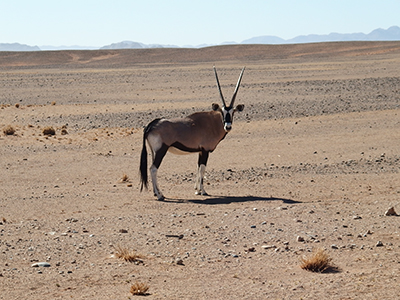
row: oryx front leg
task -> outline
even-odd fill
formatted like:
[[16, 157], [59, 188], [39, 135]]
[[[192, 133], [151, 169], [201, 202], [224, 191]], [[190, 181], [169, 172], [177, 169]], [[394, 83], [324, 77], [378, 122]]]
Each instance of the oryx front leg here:
[[195, 194], [198, 195], [208, 195], [204, 188], [204, 185], [203, 185], [205, 170], [206, 166], [202, 164], [198, 168], [197, 176], [195, 186]]
[[209, 152], [205, 151], [203, 151], [199, 154], [198, 167], [197, 176], [195, 184], [195, 194], [198, 195], [208, 195], [204, 188], [204, 183], [203, 185], [205, 171], [206, 165], [208, 158]]

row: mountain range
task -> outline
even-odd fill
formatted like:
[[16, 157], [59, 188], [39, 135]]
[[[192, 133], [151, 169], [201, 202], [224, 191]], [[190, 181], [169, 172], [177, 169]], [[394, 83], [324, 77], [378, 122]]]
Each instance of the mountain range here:
[[[360, 33], [332, 33], [325, 35], [309, 34], [311, 35], [302, 35], [286, 40], [276, 36], [261, 36], [250, 38], [239, 43], [233, 42], [224, 42], [219, 45], [236, 44], [286, 44], [309, 43], [327, 42], [350, 41], [400, 41], [400, 27], [396, 26], [392, 26], [385, 30], [380, 28], [374, 30], [368, 34]], [[32, 46], [16, 43], [0, 43], [0, 51], [29, 51], [52, 50], [77, 50], [116, 49], [135, 49], [158, 48], [180, 48], [179, 46], [173, 45], [149, 44], [144, 44], [139, 42], [129, 41], [123, 41], [121, 42], [115, 43], [98, 48], [99, 47], [81, 46], [39, 46]], [[216, 45], [204, 44], [202, 45], [193, 46], [187, 45], [182, 48], [200, 48]]]

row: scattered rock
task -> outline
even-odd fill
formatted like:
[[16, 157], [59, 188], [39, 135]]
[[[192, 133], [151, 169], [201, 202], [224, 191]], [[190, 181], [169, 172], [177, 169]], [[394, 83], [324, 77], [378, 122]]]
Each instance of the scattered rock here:
[[383, 245], [384, 244], [380, 241], [378, 241], [376, 245], [376, 247], [382, 247]]
[[390, 207], [385, 213], [385, 216], [397, 216], [399, 215], [395, 212], [394, 207]]
[[128, 230], [124, 229], [120, 229], [119, 232], [120, 233], [128, 233]]
[[35, 263], [30, 266], [32, 267], [50, 267], [51, 265], [49, 263], [45, 262], [37, 262], [39, 263]]
[[297, 236], [297, 242], [304, 242], [304, 238], [300, 236]]
[[354, 221], [355, 220], [362, 219], [362, 217], [360, 216], [353, 216]]
[[274, 245], [262, 245], [261, 248], [266, 249], [272, 249], [277, 247]]
[[182, 234], [180, 235], [168, 234], [164, 236], [167, 236], [165, 237], [176, 238], [181, 239], [185, 236]]
[[181, 259], [177, 259], [176, 262], [177, 265], [184, 265], [183, 260]]
[[339, 248], [336, 244], [332, 244], [331, 247], [333, 249], [339, 249]]

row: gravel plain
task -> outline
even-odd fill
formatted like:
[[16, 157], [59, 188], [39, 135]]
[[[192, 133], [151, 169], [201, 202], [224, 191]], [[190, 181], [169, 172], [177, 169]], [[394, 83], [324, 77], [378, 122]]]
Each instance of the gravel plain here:
[[[396, 299], [400, 292], [400, 220], [398, 216], [386, 216], [385, 212], [391, 207], [400, 214], [399, 155], [400, 128], [400, 42], [354, 43], [349, 42], [275, 46], [225, 46], [200, 49], [174, 49], [87, 51], [65, 51], [25, 53], [1, 52], [0, 60], [0, 299], [135, 299], [129, 288], [136, 282], [148, 283], [147, 299]], [[211, 108], [211, 103], [220, 101], [212, 68], [217, 67], [224, 95], [229, 100], [242, 66], [246, 68], [236, 102], [245, 104], [244, 111], [235, 115], [233, 129], [210, 156], [205, 181], [208, 197], [194, 195], [194, 181], [197, 155], [177, 156], [167, 153], [159, 172], [159, 181], [167, 200], [158, 202], [149, 191], [140, 192], [138, 169], [143, 127], [156, 117], [176, 117]], [[318, 248], [326, 249], [335, 267], [323, 273], [313, 273], [300, 269], [300, 259]], [[128, 262], [115, 257], [118, 247], [134, 250], [142, 257], [135, 262]], [[43, 135], [45, 127], [54, 127], [56, 135]], [[11, 125], [15, 130], [14, 135], [6, 135], [2, 130]]]

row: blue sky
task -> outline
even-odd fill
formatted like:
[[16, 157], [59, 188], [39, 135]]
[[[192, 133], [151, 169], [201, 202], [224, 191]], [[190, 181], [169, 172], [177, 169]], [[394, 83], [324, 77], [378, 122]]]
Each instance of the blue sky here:
[[377, 28], [386, 29], [392, 25], [400, 26], [400, 0], [331, 0], [327, 1], [305, 0], [278, 0], [274, 1], [248, 0], [243, 1], [229, 0], [116, 0], [110, 1], [96, 0], [3, 0], [0, 3], [0, 43], [11, 43], [16, 42], [33, 46], [38, 45], [68, 46], [76, 45], [97, 47], [126, 40], [149, 44], [156, 43], [182, 46], [186, 45], [217, 44], [225, 42], [240, 42], [248, 38], [265, 35], [272, 35], [287, 39], [300, 35], [361, 32], [368, 33]]

